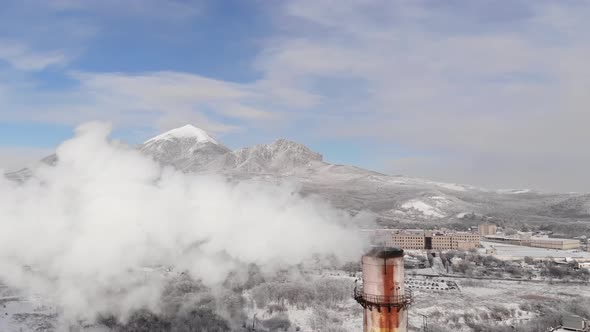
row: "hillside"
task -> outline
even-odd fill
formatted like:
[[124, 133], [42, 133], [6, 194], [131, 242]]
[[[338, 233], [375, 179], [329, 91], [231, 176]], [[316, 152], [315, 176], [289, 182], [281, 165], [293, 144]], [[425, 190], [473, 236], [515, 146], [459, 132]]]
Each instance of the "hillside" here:
[[[450, 224], [461, 225], [476, 224], [486, 220], [494, 220], [499, 223], [517, 224], [521, 222], [544, 223], [587, 221], [590, 216], [590, 195], [575, 194], [544, 193], [527, 190], [494, 191], [471, 186], [438, 182], [402, 176], [391, 176], [352, 166], [332, 164], [323, 160], [323, 156], [296, 142], [280, 139], [270, 143], [243, 148], [233, 151], [201, 129], [188, 125], [164, 133], [144, 142], [137, 148], [163, 165], [170, 165], [185, 172], [210, 173], [220, 173], [235, 179], [254, 178], [266, 181], [293, 181], [299, 184], [303, 194], [316, 194], [328, 200], [337, 207], [356, 213], [363, 211], [374, 215], [382, 227]], [[22, 182], [34, 175], [35, 166], [5, 175], [10, 179]], [[40, 162], [47, 164], [56, 164], [58, 157], [53, 154]]]

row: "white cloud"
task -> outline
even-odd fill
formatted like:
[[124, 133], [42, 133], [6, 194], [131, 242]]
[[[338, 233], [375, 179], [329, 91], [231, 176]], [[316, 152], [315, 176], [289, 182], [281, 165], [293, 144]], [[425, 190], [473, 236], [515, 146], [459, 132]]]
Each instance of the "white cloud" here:
[[73, 77], [80, 81], [80, 89], [94, 94], [98, 97], [113, 95], [128, 99], [139, 107], [157, 107], [174, 103], [181, 105], [205, 101], [224, 100], [234, 100], [242, 98], [253, 97], [253, 93], [249, 91], [240, 85], [190, 74], [174, 72], [153, 72], [149, 73], [136, 75], [119, 73], [74, 73]]
[[[579, 156], [590, 136], [585, 127], [590, 119], [587, 109], [590, 103], [586, 87], [590, 84], [590, 76], [584, 63], [590, 54], [590, 38], [581, 32], [590, 28], [584, 17], [590, 14], [590, 6], [579, 4], [514, 3], [511, 11], [499, 5], [477, 3], [459, 7], [444, 3], [434, 6], [417, 2], [389, 1], [364, 2], [292, 1], [283, 8], [280, 32], [262, 54], [257, 65], [279, 86], [289, 86], [317, 95], [321, 103], [317, 109], [318, 115], [309, 114], [310, 121], [316, 121], [323, 135], [369, 138], [383, 146], [389, 142], [420, 155], [432, 156], [413, 161], [414, 167], [407, 169], [407, 174], [417, 176], [433, 176], [451, 181], [493, 186], [498, 179], [504, 179], [502, 186], [511, 181], [527, 187], [555, 190], [589, 190], [590, 180], [577, 179], [580, 169], [590, 167], [590, 160]], [[472, 166], [468, 177], [454, 161], [468, 161]], [[531, 160], [544, 163], [544, 171], [530, 172]], [[573, 170], [565, 173], [559, 169]]]
[[70, 60], [63, 50], [47, 52], [41, 51], [36, 51], [21, 43], [9, 41], [4, 41], [0, 40], [0, 60], [7, 62], [16, 69], [28, 71], [36, 71], [45, 69], [51, 66], [63, 66]]
[[[222, 134], [242, 130], [246, 125], [261, 126], [277, 117], [280, 111], [268, 111], [262, 106], [269, 107], [277, 98], [269, 98], [257, 83], [247, 84], [240, 84], [207, 78], [196, 74], [163, 71], [139, 74], [72, 72], [70, 77], [78, 82], [74, 88], [50, 93], [41, 93], [34, 91], [7, 93], [6, 105], [18, 105], [13, 112], [0, 113], [0, 120], [25, 121], [32, 119], [39, 121], [75, 125], [84, 121], [95, 120], [111, 121], [120, 127], [151, 127], [158, 131], [188, 123], [192, 123], [216, 134]], [[33, 94], [37, 101], [32, 107], [18, 98], [27, 99]]]
[[[106, 112], [124, 114], [133, 118], [153, 118], [160, 124], [180, 124], [176, 119], [185, 123], [191, 121], [208, 130], [219, 133], [237, 130], [244, 121], [253, 121], [268, 120], [273, 114], [259, 107], [266, 100], [263, 92], [253, 86], [212, 79], [192, 74], [173, 72], [153, 72], [138, 75], [103, 73], [77, 73], [73, 75], [81, 83], [75, 94], [85, 96], [85, 102], [95, 109], [100, 109]], [[226, 123], [212, 119], [220, 115], [230, 121]], [[239, 124], [231, 125], [232, 121]]]
[[[476, 2], [460, 6], [445, 2], [434, 5], [411, 1], [301, 1], [282, 2], [274, 16], [277, 26], [265, 42], [252, 66], [261, 76], [254, 81], [239, 84], [182, 72], [156, 71], [141, 73], [77, 73], [72, 76], [80, 84], [72, 89], [50, 94], [30, 90], [4, 92], [4, 104], [15, 108], [11, 113], [0, 114], [3, 119], [27, 119], [74, 124], [91, 119], [109, 120], [120, 126], [152, 126], [161, 129], [191, 121], [219, 134], [251, 128], [276, 127], [278, 120], [288, 131], [294, 123], [308, 123], [309, 135], [337, 137], [360, 137], [382, 146], [392, 143], [418, 155], [441, 153], [479, 162], [474, 169], [491, 164], [513, 163], [515, 172], [526, 169], [526, 160], [545, 158], [551, 169], [557, 169], [560, 163], [590, 165], [577, 157], [590, 137], [587, 129], [590, 76], [586, 64], [590, 51], [590, 37], [582, 33], [590, 28], [586, 18], [590, 13], [590, 5], [583, 3], [512, 2], [508, 5]], [[546, 175], [530, 178], [527, 187], [566, 190], [581, 190], [590, 186], [590, 182], [580, 181], [574, 188], [558, 185], [567, 175], [554, 173], [551, 185], [544, 186]], [[494, 182], [486, 171], [467, 179], [453, 169], [456, 165], [442, 162], [439, 166], [458, 177], [453, 181], [481, 184]], [[83, 3], [66, 1], [61, 10], [72, 10]], [[36, 106], [22, 101], [35, 95]], [[410, 170], [410, 175], [430, 175]], [[90, 5], [82, 10], [99, 10]]]

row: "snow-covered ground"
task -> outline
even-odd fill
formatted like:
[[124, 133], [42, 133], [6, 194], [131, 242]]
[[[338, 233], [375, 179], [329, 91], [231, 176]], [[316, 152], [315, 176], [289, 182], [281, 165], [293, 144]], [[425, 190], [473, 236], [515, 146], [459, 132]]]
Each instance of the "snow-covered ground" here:
[[56, 321], [57, 313], [56, 309], [41, 298], [17, 291], [4, 285], [0, 285], [0, 331], [5, 332], [43, 331], [53, 331], [54, 326]]
[[581, 298], [586, 298], [590, 296], [590, 289], [587, 285], [528, 283], [530, 282], [500, 281], [475, 281], [468, 279], [456, 279], [444, 277], [445, 280], [455, 280], [461, 289], [460, 293], [454, 292], [414, 290], [415, 301], [409, 312], [409, 318], [410, 326], [416, 331], [423, 326], [423, 315], [427, 315], [429, 325], [446, 326], [448, 331], [474, 331], [466, 326], [459, 328], [454, 324], [456, 320], [460, 326], [464, 323], [465, 318], [474, 319], [476, 323], [495, 323], [493, 316], [504, 310], [508, 313], [499, 324], [522, 323], [536, 317], [536, 313], [524, 309], [527, 304], [539, 302], [552, 303], [559, 309], [559, 302], [570, 301]]
[[408, 211], [416, 211], [424, 215], [424, 216], [436, 218], [441, 218], [445, 216], [439, 209], [420, 200], [411, 200], [401, 205], [401, 208]]
[[[445, 327], [446, 331], [469, 332], [474, 330], [466, 326], [466, 319], [471, 324], [517, 324], [538, 318], [539, 313], [532, 309], [534, 303], [556, 303], [556, 306], [563, 306], [569, 301], [590, 297], [590, 286], [579, 284], [555, 283], [555, 284], [519, 281], [480, 280], [446, 277], [434, 277], [414, 276], [407, 274], [408, 284], [413, 292], [415, 300], [409, 311], [409, 326], [411, 331], [418, 331], [422, 327], [423, 315], [427, 315], [429, 325]], [[56, 331], [57, 311], [40, 299], [19, 293], [4, 286], [0, 286], [0, 314], [0, 331], [5, 332], [38, 331]], [[287, 317], [291, 324], [289, 331], [314, 332], [318, 331], [317, 324], [331, 324], [333, 331], [362, 331], [363, 318], [362, 309], [351, 297], [337, 303], [333, 303], [329, 306], [309, 306], [301, 309], [286, 303], [284, 312], [280, 312], [279, 316]], [[245, 293], [246, 314], [249, 319], [255, 315], [259, 323], [278, 315], [267, 307], [257, 308], [252, 298]], [[354, 283], [355, 277], [341, 271], [326, 271], [315, 277], [341, 279]]]
[[[350, 296], [346, 296], [344, 300], [337, 302], [320, 304], [316, 303], [303, 307], [298, 307], [287, 302], [280, 304], [286, 310], [278, 314], [279, 316], [287, 317], [291, 324], [291, 328], [287, 331], [313, 332], [322, 331], [326, 329], [337, 331], [362, 331], [363, 321], [362, 307], [352, 298], [352, 290], [356, 277], [342, 271], [334, 270], [327, 270], [320, 273], [311, 273], [310, 277], [317, 279], [330, 280], [339, 280], [351, 285]], [[246, 304], [245, 312], [250, 324], [253, 317], [255, 317], [259, 326], [262, 321], [270, 319], [277, 316], [277, 312], [272, 312], [271, 308], [279, 303], [271, 303], [260, 309], [256, 304], [251, 292], [248, 291], [243, 294]], [[335, 330], [332, 328], [340, 328]]]

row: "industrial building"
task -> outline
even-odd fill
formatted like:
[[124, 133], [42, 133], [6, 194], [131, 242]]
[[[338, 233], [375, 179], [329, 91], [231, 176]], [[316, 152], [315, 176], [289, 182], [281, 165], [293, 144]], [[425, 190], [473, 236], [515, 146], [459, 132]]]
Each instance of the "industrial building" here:
[[408, 250], [468, 250], [480, 246], [480, 238], [479, 234], [466, 232], [445, 232], [435, 231], [413, 230], [396, 231], [385, 238], [384, 244], [389, 247], [396, 247]]
[[551, 238], [536, 238], [532, 237], [530, 240], [530, 247], [536, 247], [552, 249], [559, 249], [564, 250], [579, 249], [581, 245], [580, 241], [571, 239]]
[[452, 241], [451, 246], [453, 247], [450, 249], [467, 250], [472, 249], [480, 246], [480, 238], [481, 238], [479, 234], [470, 233], [466, 232], [456, 232], [450, 234]]
[[485, 241], [504, 243], [514, 245], [526, 246], [550, 249], [568, 250], [575, 249], [579, 249], [581, 246], [580, 240], [573, 239], [551, 238], [532, 237], [526, 238], [507, 237], [503, 236], [489, 235], [484, 237]]
[[575, 315], [564, 315], [561, 317], [562, 323], [562, 327], [553, 331], [557, 332], [576, 331], [584, 332], [590, 330], [590, 326], [586, 320], [579, 316]]
[[478, 225], [478, 232], [480, 236], [495, 235], [497, 232], [497, 226], [494, 224], [482, 224]]
[[419, 250], [425, 248], [425, 237], [423, 232], [422, 234], [416, 233], [402, 232], [404, 233], [395, 233], [391, 234], [390, 238], [386, 240], [386, 245], [389, 246], [396, 247], [408, 250]]

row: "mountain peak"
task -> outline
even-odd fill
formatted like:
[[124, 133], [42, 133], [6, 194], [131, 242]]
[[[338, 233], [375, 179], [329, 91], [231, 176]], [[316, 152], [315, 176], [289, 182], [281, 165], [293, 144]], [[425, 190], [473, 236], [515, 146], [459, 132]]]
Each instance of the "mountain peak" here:
[[150, 143], [155, 141], [166, 140], [178, 139], [185, 138], [192, 138], [196, 139], [200, 143], [210, 142], [218, 145], [218, 142], [214, 139], [204, 130], [189, 124], [170, 130], [164, 133], [147, 140], [144, 144]]
[[304, 145], [299, 143], [284, 139], [279, 139], [269, 144], [261, 144], [250, 147], [240, 149], [233, 152], [236, 169], [245, 170], [249, 172], [278, 172], [291, 171], [298, 169], [311, 167], [313, 163], [322, 162], [322, 155], [312, 151]]

